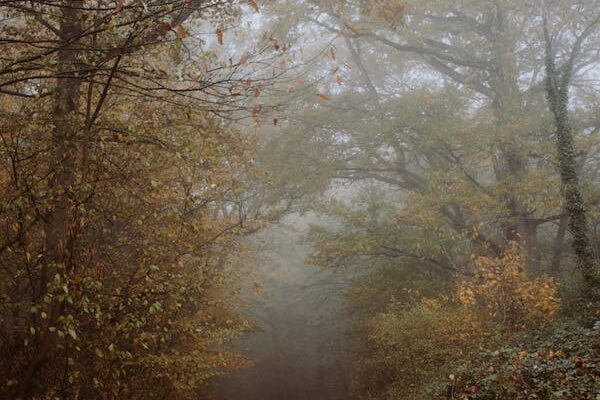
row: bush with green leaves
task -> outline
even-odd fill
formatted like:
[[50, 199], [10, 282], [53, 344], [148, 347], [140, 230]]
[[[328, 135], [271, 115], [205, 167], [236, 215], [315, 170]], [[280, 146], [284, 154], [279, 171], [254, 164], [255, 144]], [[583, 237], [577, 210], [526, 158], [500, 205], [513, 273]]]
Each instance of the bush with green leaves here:
[[457, 372], [452, 391], [454, 399], [491, 400], [543, 399], [548, 400], [570, 399], [585, 400], [597, 400], [600, 393], [600, 324], [596, 324], [595, 328], [588, 329], [572, 324], [565, 323], [549, 331], [536, 334], [529, 333], [520, 335], [515, 343], [493, 350], [482, 351], [476, 355], [478, 363], [471, 364], [468, 368]]

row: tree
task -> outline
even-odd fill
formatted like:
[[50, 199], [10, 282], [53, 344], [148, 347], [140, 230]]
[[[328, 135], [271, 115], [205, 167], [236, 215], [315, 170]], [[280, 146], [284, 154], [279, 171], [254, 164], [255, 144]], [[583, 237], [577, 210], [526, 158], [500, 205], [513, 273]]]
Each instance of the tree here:
[[[300, 99], [289, 119], [296, 122], [281, 129], [281, 142], [297, 143], [287, 158], [312, 171], [314, 189], [324, 187], [322, 180], [326, 174], [335, 182], [376, 183], [404, 196], [403, 203], [411, 208], [395, 221], [408, 229], [419, 226], [431, 234], [427, 242], [445, 246], [443, 264], [459, 264], [465, 247], [444, 245], [457, 240], [468, 240], [469, 246], [498, 255], [513, 240], [520, 240], [527, 257], [528, 268], [536, 273], [557, 272], [565, 255], [561, 250], [567, 219], [553, 187], [547, 184], [557, 177], [555, 165], [544, 155], [553, 149], [548, 137], [550, 118], [543, 105], [543, 38], [539, 35], [542, 25], [533, 6], [512, 2], [439, 2], [412, 4], [397, 12], [386, 2], [315, 2], [305, 4], [302, 10], [314, 27], [326, 36], [323, 45], [336, 41], [334, 55], [311, 67], [318, 91], [335, 93], [330, 100], [314, 97]], [[574, 75], [583, 78], [587, 67], [598, 62], [592, 43], [574, 65]], [[592, 141], [578, 156], [582, 168], [594, 168]], [[593, 116], [582, 111], [578, 115], [582, 135], [597, 124]], [[438, 254], [428, 247], [420, 253], [428, 258]], [[544, 258], [547, 251], [553, 254], [553, 260]], [[416, 246], [404, 245], [413, 253]], [[572, 18], [578, 22], [581, 18], [573, 13]], [[306, 174], [293, 182], [301, 183]], [[399, 81], [409, 88], [397, 87]], [[330, 73], [333, 69], [340, 79]]]
[[558, 161], [565, 202], [565, 207], [569, 217], [569, 229], [573, 237], [572, 245], [585, 281], [586, 297], [594, 302], [598, 301], [600, 282], [600, 269], [592, 251], [585, 204], [581, 189], [579, 174], [577, 170], [576, 153], [573, 131], [569, 115], [569, 94], [575, 62], [581, 51], [582, 45], [600, 24], [600, 15], [595, 17], [579, 34], [575, 34], [575, 41], [563, 65], [558, 67], [548, 24], [547, 11], [544, 9], [544, 39], [546, 44], [545, 57], [546, 81], [546, 91], [550, 109], [554, 117], [554, 122], [556, 129], [556, 142]]
[[208, 378], [241, 364], [239, 357], [211, 347], [246, 329], [246, 320], [232, 311], [231, 276], [225, 267], [229, 257], [239, 251], [236, 238], [258, 227], [258, 217], [236, 212], [255, 173], [251, 165], [252, 145], [245, 136], [227, 126], [222, 116], [247, 108], [239, 93], [252, 68], [251, 54], [235, 62], [222, 62], [211, 49], [201, 49], [203, 25], [230, 23], [236, 8], [234, 2], [185, 0], [165, 1], [39, 1], [1, 1], [0, 83], [2, 159], [2, 207], [0, 211], [2, 264], [0, 320], [1, 395], [12, 398], [98, 398], [198, 398]]
[[[361, 311], [359, 328], [353, 331], [363, 346], [354, 354], [358, 367], [356, 379], [359, 398], [430, 398], [439, 395], [479, 398], [511, 396], [590, 396], [595, 390], [593, 374], [583, 373], [596, 356], [588, 336], [592, 330], [574, 330], [567, 340], [560, 331], [571, 328], [563, 320], [577, 315], [570, 306], [576, 286], [574, 252], [564, 244], [569, 239], [567, 203], [559, 192], [560, 166], [556, 162], [553, 112], [547, 108], [544, 73], [546, 46], [538, 4], [510, 1], [412, 2], [397, 10], [398, 1], [310, 1], [297, 6], [283, 5], [289, 18], [304, 18], [310, 29], [292, 32], [315, 46], [311, 54], [305, 47], [306, 79], [294, 86], [300, 94], [273, 134], [265, 160], [275, 181], [309, 199], [301, 206], [318, 212], [323, 220], [314, 224], [307, 238], [314, 250], [309, 262], [325, 267], [366, 270], [349, 297], [352, 311]], [[598, 149], [597, 84], [598, 42], [588, 39], [573, 60], [570, 112], [573, 138], [573, 166], [580, 179], [582, 205], [598, 218]], [[596, 14], [594, 1], [563, 1], [553, 23], [552, 41], [557, 61], [569, 59], [575, 34], [580, 34]], [[574, 368], [566, 368], [571, 337], [586, 353]], [[555, 343], [558, 349], [541, 370], [536, 365], [536, 349], [545, 355]], [[466, 305], [456, 291], [456, 287], [478, 295]], [[518, 262], [509, 262], [511, 247], [519, 248]], [[578, 371], [573, 388], [566, 380], [570, 371]], [[478, 366], [482, 358], [490, 361], [485, 368]], [[553, 274], [560, 283], [541, 275]], [[316, 202], [314, 194], [325, 194]]]

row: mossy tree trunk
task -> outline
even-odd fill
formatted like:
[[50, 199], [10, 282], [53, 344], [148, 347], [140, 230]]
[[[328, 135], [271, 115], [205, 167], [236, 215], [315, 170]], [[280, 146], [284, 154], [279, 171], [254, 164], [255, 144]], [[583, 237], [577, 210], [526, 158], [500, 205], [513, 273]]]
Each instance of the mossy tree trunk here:
[[577, 172], [576, 148], [573, 131], [569, 115], [569, 90], [573, 72], [573, 65], [583, 43], [600, 21], [600, 17], [594, 20], [577, 38], [569, 57], [563, 66], [557, 67], [552, 42], [548, 28], [547, 19], [544, 20], [544, 37], [546, 44], [545, 64], [546, 70], [546, 94], [553, 117], [556, 130], [556, 142], [558, 162], [566, 211], [569, 218], [569, 230], [573, 238], [572, 246], [577, 258], [577, 262], [584, 278], [584, 293], [585, 299], [597, 304], [600, 297], [600, 270], [592, 250], [586, 214], [586, 207], [582, 193], [580, 179]]

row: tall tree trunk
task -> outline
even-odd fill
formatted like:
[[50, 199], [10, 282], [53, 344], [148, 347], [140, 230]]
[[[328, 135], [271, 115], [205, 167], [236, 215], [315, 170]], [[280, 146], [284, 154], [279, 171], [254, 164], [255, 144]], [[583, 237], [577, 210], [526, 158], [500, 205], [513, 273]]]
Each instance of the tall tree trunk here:
[[577, 164], [574, 137], [568, 111], [569, 99], [569, 90], [574, 60], [588, 29], [577, 40], [569, 59], [561, 69], [557, 68], [551, 40], [546, 21], [544, 18], [544, 34], [546, 42], [545, 66], [546, 70], [546, 93], [550, 108], [553, 115], [556, 132], [556, 144], [559, 168], [566, 211], [569, 218], [568, 228], [573, 238], [572, 246], [577, 258], [577, 262], [584, 278], [584, 294], [586, 299], [596, 303], [600, 298], [600, 276], [599, 269], [592, 251], [586, 215], [586, 208], [581, 190], [579, 177], [577, 171]]
[[490, 81], [493, 94], [492, 99], [492, 107], [500, 134], [496, 144], [500, 151], [501, 157], [495, 169], [498, 181], [507, 183], [507, 192], [504, 199], [508, 212], [508, 217], [502, 224], [504, 238], [507, 243], [518, 242], [526, 255], [528, 269], [534, 271], [538, 268], [539, 256], [539, 250], [537, 238], [537, 225], [529, 225], [527, 220], [528, 210], [526, 205], [518, 198], [518, 194], [511, 183], [520, 181], [527, 170], [527, 161], [519, 145], [519, 134], [515, 129], [515, 122], [522, 118], [523, 108], [523, 101], [516, 77], [516, 60], [511, 56], [514, 52], [514, 39], [507, 20], [507, 11], [499, 1], [494, 8], [492, 29], [495, 35], [492, 42], [493, 50], [492, 62], [494, 66]]
[[[568, 96], [565, 90], [556, 91], [548, 88], [548, 98], [554, 118], [556, 130], [556, 143], [560, 173], [566, 210], [569, 217], [569, 230], [573, 238], [572, 246], [585, 281], [588, 293], [593, 299], [597, 294], [592, 293], [596, 291], [600, 282], [597, 268], [592, 251], [589, 237], [585, 206], [576, 169], [576, 156], [573, 135], [568, 115]], [[552, 80], [552, 75], [548, 73], [548, 81]]]
[[[73, 195], [76, 173], [77, 137], [80, 130], [79, 121], [79, 96], [83, 79], [77, 76], [79, 66], [77, 45], [81, 32], [81, 10], [83, 6], [83, 0], [65, 1], [61, 8], [59, 35], [62, 45], [57, 54], [57, 78], [53, 112], [52, 141], [52, 147], [50, 165], [52, 176], [50, 184], [52, 199], [51, 211], [45, 223], [46, 253], [37, 282], [37, 302], [41, 304], [48, 291], [50, 280], [57, 273], [65, 272], [69, 267], [72, 251], [75, 201]], [[36, 336], [36, 351], [23, 373], [16, 394], [16, 398], [28, 398], [36, 391], [35, 376], [41, 375], [44, 362], [50, 355], [55, 347], [56, 335], [47, 329], [54, 325], [64, 310], [64, 302], [54, 298], [48, 307], [48, 316], [45, 321], [39, 321]]]
[[58, 53], [58, 59], [59, 77], [57, 81], [55, 104], [53, 112], [54, 124], [52, 135], [52, 143], [53, 147], [52, 160], [53, 178], [51, 184], [53, 191], [53, 209], [47, 221], [46, 230], [48, 261], [54, 264], [54, 268], [66, 268], [70, 257], [70, 240], [72, 236], [74, 197], [77, 157], [77, 139], [81, 129], [79, 112], [80, 92], [83, 80], [76, 73], [80, 69], [76, 47], [78, 38], [81, 33], [80, 16], [79, 7], [83, 7], [83, 0], [69, 2], [69, 7], [62, 7], [62, 18], [60, 26], [61, 37], [65, 45]]

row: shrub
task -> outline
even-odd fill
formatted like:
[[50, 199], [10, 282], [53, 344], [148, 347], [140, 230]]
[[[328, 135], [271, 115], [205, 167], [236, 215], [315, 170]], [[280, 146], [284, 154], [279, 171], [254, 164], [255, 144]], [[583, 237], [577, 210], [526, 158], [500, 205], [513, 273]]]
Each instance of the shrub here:
[[562, 399], [595, 400], [600, 392], [600, 329], [587, 329], [571, 324], [563, 324], [549, 332], [536, 336], [531, 333], [520, 335], [517, 343], [494, 350], [481, 351], [476, 357], [479, 363], [471, 365], [469, 369], [463, 370], [458, 373], [452, 392], [455, 399], [502, 400], [534, 399], [555, 400]]
[[[524, 262], [516, 245], [512, 245], [501, 257], [473, 257], [474, 279], [461, 281], [450, 296], [431, 299], [424, 298], [409, 306], [390, 305], [386, 311], [366, 320], [363, 324], [363, 333], [367, 348], [367, 355], [359, 364], [355, 386], [360, 397], [367, 399], [430, 399], [439, 395], [452, 397], [457, 380], [448, 381], [448, 376], [456, 379], [457, 371], [481, 370], [480, 354], [492, 354], [495, 349], [509, 347], [527, 329], [540, 329], [552, 322], [559, 308], [559, 304], [556, 286], [551, 278], [531, 278], [524, 270]], [[468, 391], [473, 388], [464, 384], [461, 388]]]
[[485, 336], [481, 330], [482, 326], [465, 307], [447, 306], [437, 300], [424, 299], [423, 301], [404, 309], [393, 309], [365, 321], [367, 336], [368, 356], [359, 366], [358, 378], [355, 382], [355, 387], [361, 397], [369, 399], [396, 399], [400, 398], [421, 399], [430, 399], [439, 388], [437, 382], [445, 382], [445, 377], [453, 370], [455, 361], [467, 358], [483, 343]]
[[456, 297], [464, 307], [470, 308], [481, 319], [493, 325], [509, 330], [518, 330], [528, 327], [537, 327], [553, 320], [559, 308], [558, 289], [552, 277], [530, 278], [524, 269], [524, 261], [516, 244], [512, 244], [501, 257], [494, 258], [481, 256], [472, 258], [475, 271], [475, 278], [464, 282], [459, 285]]

